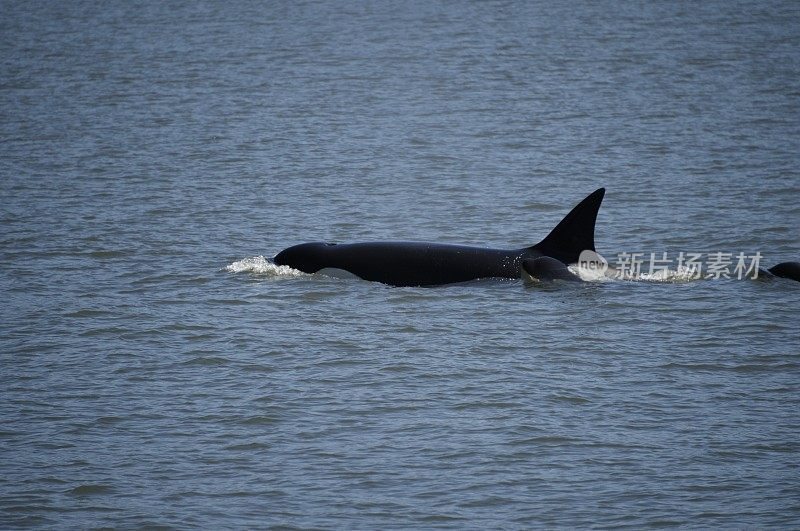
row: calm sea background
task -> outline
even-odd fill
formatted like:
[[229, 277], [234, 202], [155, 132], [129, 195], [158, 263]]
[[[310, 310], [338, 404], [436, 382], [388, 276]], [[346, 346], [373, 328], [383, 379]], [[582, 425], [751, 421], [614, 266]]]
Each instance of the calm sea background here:
[[598, 252], [762, 252], [762, 266], [800, 258], [800, 5], [796, 2], [349, 2], [1, 2], [0, 12], [0, 527], [328, 528], [735, 527], [800, 528], [800, 284], [786, 280], [712, 280], [688, 282], [601, 282], [526, 286], [513, 280], [419, 289], [280, 272], [265, 262], [283, 248], [303, 241], [420, 240], [512, 248], [537, 243], [581, 198], [602, 185], [608, 190], [596, 227]]

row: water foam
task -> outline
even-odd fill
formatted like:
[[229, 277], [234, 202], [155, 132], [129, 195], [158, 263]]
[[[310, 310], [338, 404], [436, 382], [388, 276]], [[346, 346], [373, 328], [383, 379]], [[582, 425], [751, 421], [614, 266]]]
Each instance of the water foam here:
[[291, 277], [289, 278], [304, 276], [305, 273], [285, 265], [279, 265], [275, 264], [263, 256], [257, 256], [246, 258], [232, 263], [225, 267], [225, 271], [236, 273], [246, 272], [277, 277]]
[[579, 277], [582, 281], [593, 282], [604, 282], [613, 280], [613, 277], [608, 276], [605, 270], [595, 267], [584, 267], [577, 264], [573, 264], [568, 266], [569, 271]]
[[580, 253], [579, 262], [568, 266], [570, 271], [584, 281], [592, 282], [616, 280], [639, 282], [655, 282], [678, 283], [689, 282], [700, 278], [699, 272], [695, 267], [679, 266], [676, 270], [665, 268], [650, 272], [634, 271], [624, 269], [620, 270], [610, 267], [608, 261], [600, 254], [590, 250], [586, 250]]
[[677, 283], [688, 282], [701, 279], [699, 278], [697, 268], [683, 266], [679, 266], [676, 270], [668, 269], [659, 270], [653, 273], [641, 273], [631, 280], [653, 282], [658, 282]]
[[612, 270], [606, 270], [594, 267], [584, 267], [577, 264], [568, 266], [570, 271], [584, 281], [593, 282], [603, 282], [617, 280], [621, 281], [679, 283], [694, 281], [699, 279], [696, 269], [683, 266], [678, 267], [676, 270], [668, 269], [659, 270], [652, 273], [644, 273], [632, 274], [627, 272], [622, 274], [618, 271]]

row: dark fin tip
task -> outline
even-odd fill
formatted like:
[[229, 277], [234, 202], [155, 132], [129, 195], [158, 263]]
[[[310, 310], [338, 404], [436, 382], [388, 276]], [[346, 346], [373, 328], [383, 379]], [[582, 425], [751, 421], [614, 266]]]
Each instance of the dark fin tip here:
[[786, 262], [775, 265], [767, 270], [772, 274], [778, 277], [791, 279], [796, 281], [800, 281], [800, 262]]
[[566, 264], [576, 263], [582, 251], [587, 250], [595, 251], [594, 232], [597, 215], [605, 193], [605, 188], [600, 188], [588, 196], [572, 209], [550, 233], [547, 237], [533, 247], [543, 254], [554, 258]]

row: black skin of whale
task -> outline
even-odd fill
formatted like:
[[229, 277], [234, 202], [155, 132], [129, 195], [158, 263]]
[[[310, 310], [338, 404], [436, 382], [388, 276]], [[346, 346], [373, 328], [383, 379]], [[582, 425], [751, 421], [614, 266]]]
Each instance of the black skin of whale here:
[[522, 262], [522, 270], [528, 275], [536, 280], [543, 281], [562, 280], [572, 282], [579, 282], [582, 280], [570, 271], [565, 263], [548, 256], [531, 259], [524, 259]]
[[565, 264], [577, 262], [581, 251], [594, 249], [594, 230], [597, 214], [605, 192], [602, 187], [581, 201], [552, 231], [545, 239], [533, 246], [508, 250], [433, 243], [407, 242], [376, 242], [341, 244], [318, 242], [300, 244], [281, 251], [273, 260], [276, 265], [286, 265], [307, 273], [314, 273], [327, 268], [342, 269], [363, 279], [395, 286], [431, 286], [463, 282], [487, 278], [503, 278], [520, 279], [522, 260], [548, 257]]
[[783, 262], [767, 270], [773, 276], [791, 279], [800, 282], [800, 262]]

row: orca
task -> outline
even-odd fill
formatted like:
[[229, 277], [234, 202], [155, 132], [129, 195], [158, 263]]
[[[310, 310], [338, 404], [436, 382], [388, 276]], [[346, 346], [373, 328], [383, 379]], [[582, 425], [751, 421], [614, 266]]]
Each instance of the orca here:
[[481, 279], [496, 278], [521, 279], [523, 261], [547, 257], [553, 260], [540, 262], [540, 267], [576, 263], [584, 250], [595, 251], [594, 232], [598, 211], [606, 190], [601, 188], [588, 196], [572, 209], [544, 239], [533, 246], [508, 250], [436, 243], [391, 241], [387, 242], [367, 242], [343, 244], [320, 242], [305, 243], [286, 248], [272, 259], [276, 265], [285, 265], [306, 273], [333, 271], [344, 272], [344, 276], [352, 275], [365, 280], [378, 282], [393, 286], [432, 286], [464, 282]]
[[566, 264], [550, 256], [543, 256], [541, 257], [532, 259], [528, 258], [522, 261], [523, 280], [528, 281], [534, 280], [543, 281], [562, 280], [572, 282], [580, 282], [581, 278], [571, 272]]
[[771, 276], [786, 278], [796, 281], [800, 281], [800, 262], [783, 262], [772, 267], [767, 270]]

